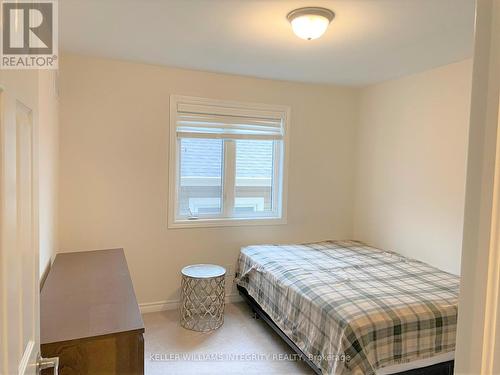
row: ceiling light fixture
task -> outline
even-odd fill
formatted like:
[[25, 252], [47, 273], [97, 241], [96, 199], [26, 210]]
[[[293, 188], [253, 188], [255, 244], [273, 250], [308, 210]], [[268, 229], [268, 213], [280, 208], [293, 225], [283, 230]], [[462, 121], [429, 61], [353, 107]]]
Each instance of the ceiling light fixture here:
[[291, 23], [294, 33], [300, 38], [308, 40], [316, 39], [322, 36], [335, 16], [334, 12], [326, 8], [314, 7], [306, 7], [293, 10], [287, 16], [288, 21]]

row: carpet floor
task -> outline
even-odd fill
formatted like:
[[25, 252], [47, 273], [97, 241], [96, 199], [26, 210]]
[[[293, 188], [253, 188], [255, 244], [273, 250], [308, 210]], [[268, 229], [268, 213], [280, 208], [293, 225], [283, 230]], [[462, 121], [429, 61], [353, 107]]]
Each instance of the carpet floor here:
[[201, 333], [183, 329], [179, 324], [179, 311], [175, 310], [144, 314], [144, 320], [146, 328], [145, 339], [145, 375], [181, 374], [185, 375], [222, 374], [314, 374], [304, 362], [295, 360], [293, 352], [282, 340], [278, 335], [261, 320], [253, 319], [250, 309], [245, 303], [226, 304], [224, 325], [217, 330], [209, 333]]

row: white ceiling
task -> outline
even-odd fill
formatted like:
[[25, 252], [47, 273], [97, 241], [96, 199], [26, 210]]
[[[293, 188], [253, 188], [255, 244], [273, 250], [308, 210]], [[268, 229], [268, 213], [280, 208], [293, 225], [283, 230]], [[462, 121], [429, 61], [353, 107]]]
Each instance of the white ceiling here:
[[[64, 0], [59, 2], [61, 15], [60, 35], [63, 51], [187, 68], [284, 80], [353, 85], [362, 85], [378, 82], [468, 58], [472, 55], [474, 9], [474, 0], [320, 0], [316, 1], [280, 0]], [[332, 9], [337, 16], [323, 37], [312, 41], [304, 41], [293, 34], [286, 17], [288, 11], [303, 6], [322, 6]]]

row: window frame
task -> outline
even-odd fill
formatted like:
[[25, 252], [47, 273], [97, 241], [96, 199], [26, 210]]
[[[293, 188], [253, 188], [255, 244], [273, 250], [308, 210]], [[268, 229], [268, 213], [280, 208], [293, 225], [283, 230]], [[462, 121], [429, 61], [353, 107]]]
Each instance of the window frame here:
[[[288, 164], [290, 129], [290, 107], [282, 105], [273, 105], [212, 99], [178, 95], [170, 95], [169, 154], [169, 179], [168, 183], [169, 187], [167, 213], [168, 228], [217, 227], [243, 226], [250, 225], [279, 225], [287, 223], [287, 198]], [[177, 121], [177, 109], [179, 103], [188, 104], [198, 104], [219, 107], [224, 107], [259, 112], [271, 111], [280, 113], [284, 133], [281, 142], [281, 146], [275, 141], [274, 148], [275, 155], [279, 149], [279, 157], [273, 157], [273, 178], [277, 181], [277, 186], [273, 190], [273, 202], [275, 198], [278, 205], [277, 216], [266, 217], [261, 215], [255, 217], [247, 216], [240, 217], [236, 216], [226, 217], [232, 208], [227, 202], [234, 202], [234, 191], [226, 191], [227, 181], [230, 186], [235, 186], [235, 166], [231, 163], [236, 163], [236, 139], [224, 139], [223, 145], [222, 208], [221, 217], [190, 219], [177, 217], [180, 170], [179, 140], [176, 127]], [[230, 165], [226, 162], [231, 159]]]

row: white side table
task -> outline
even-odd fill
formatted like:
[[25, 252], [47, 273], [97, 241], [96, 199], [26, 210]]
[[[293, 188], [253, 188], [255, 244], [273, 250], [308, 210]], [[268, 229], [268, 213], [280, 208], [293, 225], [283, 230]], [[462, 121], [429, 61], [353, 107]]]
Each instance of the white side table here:
[[225, 276], [226, 270], [222, 266], [207, 264], [198, 264], [184, 267], [181, 272], [182, 276], [181, 289], [181, 307], [180, 322], [181, 326], [187, 329], [203, 332], [211, 331], [217, 329], [223, 324], [224, 318], [225, 296]]

